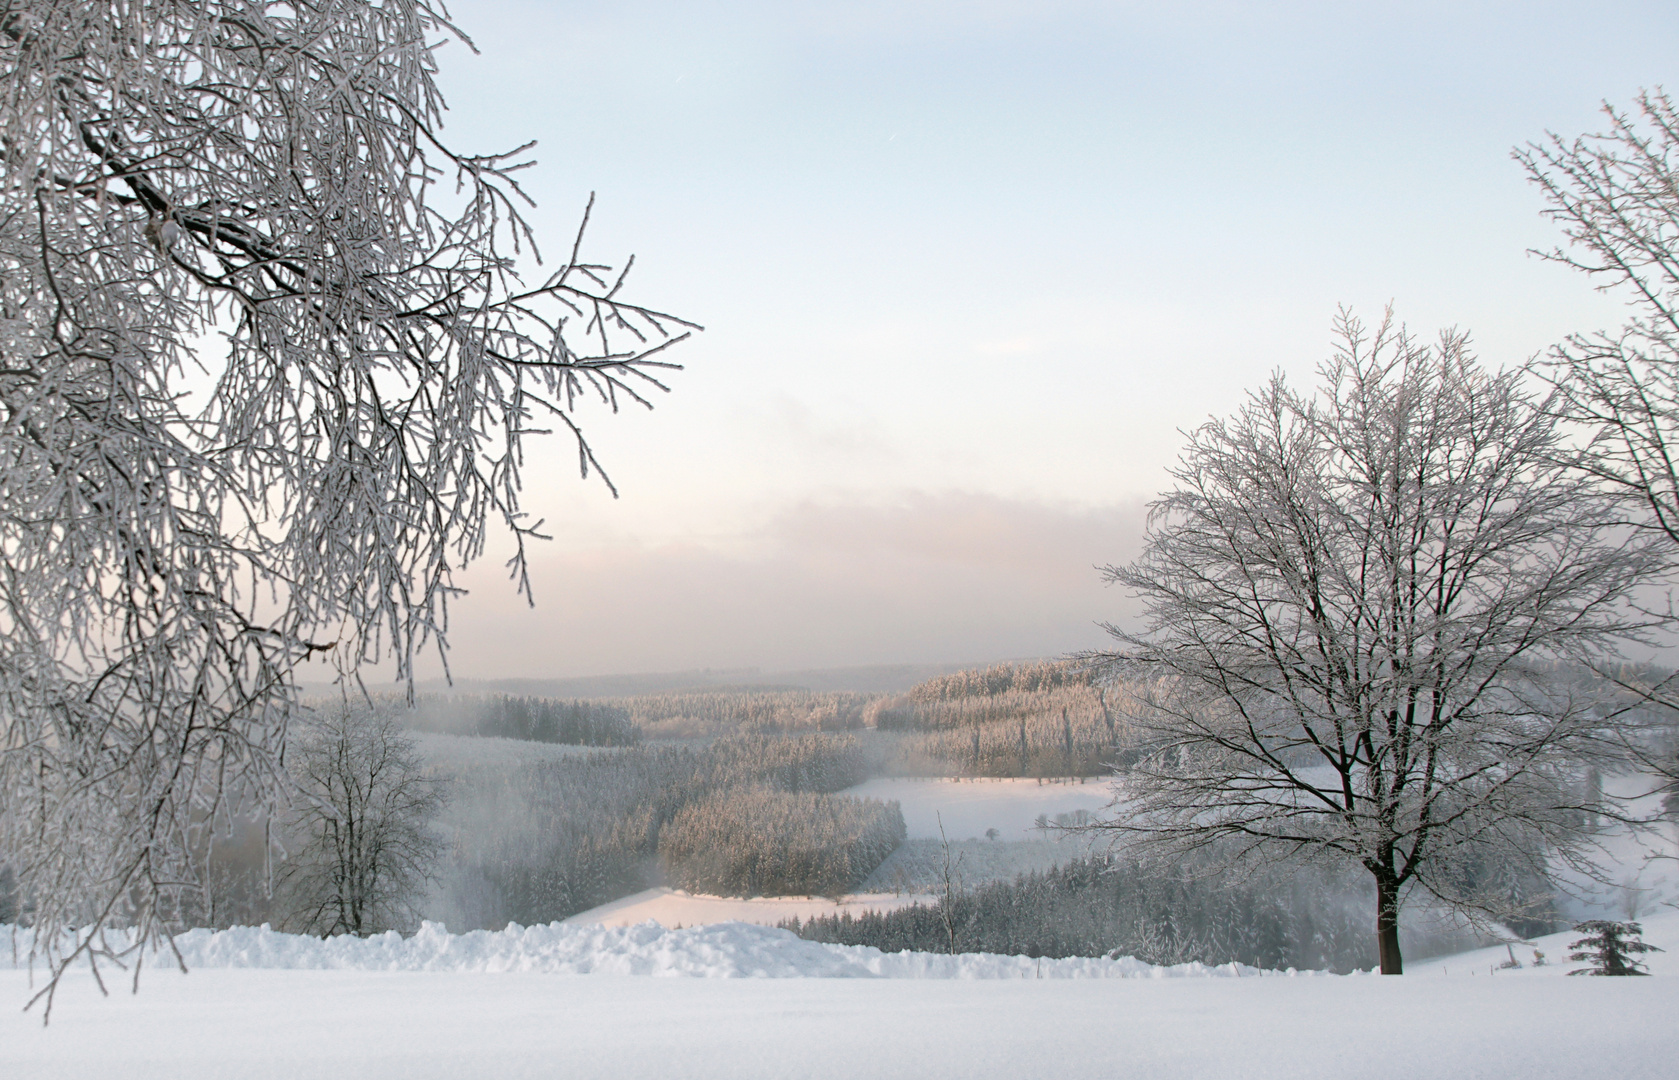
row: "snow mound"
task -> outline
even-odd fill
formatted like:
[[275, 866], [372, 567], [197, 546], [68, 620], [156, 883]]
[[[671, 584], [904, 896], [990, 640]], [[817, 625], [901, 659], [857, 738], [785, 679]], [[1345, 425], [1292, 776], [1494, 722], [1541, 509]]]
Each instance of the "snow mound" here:
[[[453, 935], [437, 923], [426, 923], [411, 937], [391, 933], [365, 938], [346, 936], [325, 939], [277, 932], [267, 927], [188, 931], [174, 940], [189, 969], [299, 969], [409, 972], [522, 972], [716, 978], [882, 978], [949, 979], [1246, 977], [1283, 974], [1235, 964], [1155, 966], [1130, 957], [1045, 959], [989, 954], [884, 953], [872, 947], [830, 945], [806, 941], [783, 929], [736, 922], [672, 930], [651, 921], [623, 928], [557, 923]], [[0, 926], [0, 967], [25, 965], [30, 942], [29, 930]]]

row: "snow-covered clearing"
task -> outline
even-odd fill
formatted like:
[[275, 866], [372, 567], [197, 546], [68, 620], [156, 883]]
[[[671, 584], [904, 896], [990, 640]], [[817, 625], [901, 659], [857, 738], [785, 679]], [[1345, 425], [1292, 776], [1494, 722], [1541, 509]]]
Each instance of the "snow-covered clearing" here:
[[[46, 1030], [35, 1013], [0, 1011], [0, 1077], [192, 1080], [352, 1076], [362, 1078], [548, 1077], [698, 1078], [839, 1077], [972, 1078], [1194, 1077], [1414, 1079], [1418, 1077], [1666, 1078], [1679, 1051], [1679, 913], [1648, 918], [1646, 939], [1670, 951], [1652, 956], [1650, 979], [1561, 978], [1566, 962], [1489, 977], [1477, 954], [1419, 965], [1409, 977], [1246, 977], [1228, 968], [1150, 969], [1133, 961], [1044, 961], [996, 957], [894, 956], [803, 942], [771, 929], [734, 925], [679, 931], [558, 926], [453, 937], [434, 930], [411, 939], [313, 941], [253, 930], [185, 936], [191, 975], [152, 969], [138, 994], [100, 998], [84, 972], [68, 977]], [[28, 974], [0, 968], [0, 1000], [22, 1003]]]
[[1005, 778], [951, 779], [916, 779], [886, 778], [872, 780], [845, 790], [845, 794], [900, 802], [909, 838], [938, 839], [941, 817], [945, 836], [951, 841], [984, 838], [988, 829], [996, 829], [1003, 840], [1026, 840], [1042, 836], [1034, 823], [1040, 814], [1052, 820], [1059, 814], [1098, 811], [1112, 800], [1111, 782], [1097, 778], [1080, 781]]

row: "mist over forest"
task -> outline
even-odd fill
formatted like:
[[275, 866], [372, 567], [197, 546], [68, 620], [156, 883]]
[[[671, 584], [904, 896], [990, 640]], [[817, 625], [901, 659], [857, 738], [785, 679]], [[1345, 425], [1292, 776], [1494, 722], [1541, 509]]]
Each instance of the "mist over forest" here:
[[[414, 930], [425, 919], [459, 933], [572, 919], [646, 893], [751, 899], [808, 897], [821, 902], [778, 923], [810, 940], [924, 951], [996, 952], [1049, 957], [1134, 956], [1156, 964], [1241, 964], [1262, 968], [1369, 969], [1377, 960], [1368, 876], [1327, 862], [1290, 870], [1260, 861], [1232, 874], [1229, 850], [1169, 861], [1124, 853], [1100, 826], [1131, 765], [1150, 751], [1128, 720], [1138, 693], [1074, 661], [1034, 661], [943, 671], [900, 688], [874, 671], [861, 674], [886, 690], [821, 689], [762, 683], [670, 685], [681, 677], [598, 681], [591, 696], [516, 694], [481, 685], [377, 701], [371, 708], [395, 719], [439, 799], [424, 827], [435, 841], [411, 895], [368, 929]], [[1407, 906], [1401, 932], [1406, 954], [1419, 960], [1514, 935], [1530, 939], [1564, 927], [1566, 899], [1518, 858], [1464, 866], [1466, 885], [1500, 896], [1504, 918], [1476, 920], [1420, 896]], [[216, 892], [198, 921], [304, 929], [296, 887], [263, 890], [262, 845], [250, 835], [214, 851]], [[295, 849], [308, 822], [293, 818], [278, 834], [280, 846]], [[897, 796], [915, 799], [913, 837]], [[345, 703], [321, 697], [314, 707], [329, 712]]]

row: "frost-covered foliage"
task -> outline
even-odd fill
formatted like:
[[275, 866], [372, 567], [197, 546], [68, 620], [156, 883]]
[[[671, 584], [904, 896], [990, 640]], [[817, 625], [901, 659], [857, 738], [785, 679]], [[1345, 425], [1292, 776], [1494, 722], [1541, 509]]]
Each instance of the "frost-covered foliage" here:
[[989, 667], [969, 669], [931, 678], [913, 687], [897, 698], [882, 704], [881, 711], [887, 711], [906, 703], [926, 705], [963, 701], [974, 698], [994, 698], [1012, 693], [1035, 694], [1066, 688], [1093, 686], [1094, 679], [1088, 666], [1069, 661], [1042, 661], [1031, 663], [993, 665]]
[[905, 839], [905, 825], [898, 803], [841, 796], [748, 788], [720, 791], [679, 811], [660, 833], [657, 852], [672, 881], [690, 892], [730, 896], [787, 895], [840, 895], [853, 889]]
[[594, 466], [573, 411], [580, 401], [643, 402], [667, 346], [687, 324], [626, 302], [621, 277], [565, 248], [543, 277], [520, 279], [536, 252], [515, 178], [521, 154], [464, 155], [443, 144], [433, 50], [457, 32], [428, 0], [14, 0], [0, 8], [0, 667], [0, 845], [40, 928], [91, 927], [91, 933], [36, 937], [49, 967], [106, 950], [100, 928], [126, 923], [151, 942], [168, 929], [200, 877], [201, 834], [251, 805], [270, 808], [285, 785], [279, 767], [300, 662], [329, 656], [343, 672], [384, 657], [406, 677], [420, 648], [441, 644], [452, 572], [479, 555], [492, 522], [512, 530], [521, 589], [524, 542], [537, 528], [520, 514], [520, 446], [527, 435], [557, 428], [574, 434], [583, 469]]
[[[858, 915], [819, 916], [782, 924], [809, 940], [876, 947], [884, 951], [946, 949], [953, 928], [957, 951], [1056, 957], [1117, 955], [1158, 964], [1235, 962], [1262, 967], [1347, 971], [1370, 968], [1377, 960], [1376, 941], [1364, 911], [1374, 890], [1368, 879], [1318, 870], [1221, 882], [1206, 877], [1206, 859], [1174, 866], [1148, 865], [1107, 856], [1091, 856], [1005, 882], [995, 882], [955, 895], [947, 922], [944, 901]], [[1465, 930], [1444, 924], [1407, 927], [1407, 946], [1428, 955], [1468, 947], [1475, 942]]]
[[0, 867], [0, 923], [16, 923], [20, 921], [22, 913], [18, 895], [15, 873], [8, 867]]
[[1515, 157], [1550, 204], [1544, 214], [1559, 225], [1570, 246], [1544, 253], [1544, 257], [1588, 274], [1594, 286], [1623, 296], [1631, 305], [1631, 318], [1620, 331], [1572, 335], [1551, 351], [1552, 376], [1559, 391], [1558, 407], [1595, 436], [1580, 464], [1599, 477], [1632, 494], [1649, 513], [1651, 524], [1679, 542], [1679, 469], [1671, 450], [1679, 430], [1679, 249], [1679, 113], [1669, 95], [1659, 90], [1638, 94], [1633, 111], [1604, 105], [1608, 129], [1572, 140], [1556, 135], [1517, 150]]
[[1106, 690], [1093, 684], [1089, 673], [1068, 662], [1004, 665], [941, 676], [871, 705], [866, 718], [880, 731], [909, 733], [897, 738], [885, 768], [900, 774], [1012, 777], [1035, 776], [1093, 776], [1106, 774], [1119, 757], [1122, 727], [1106, 700]]
[[1612, 707], [1556, 675], [1559, 663], [1592, 664], [1645, 637], [1656, 620], [1634, 607], [1633, 591], [1662, 574], [1668, 559], [1649, 539], [1628, 534], [1618, 497], [1569, 468], [1566, 436], [1554, 411], [1533, 396], [1524, 370], [1484, 370], [1458, 331], [1424, 345], [1387, 317], [1374, 333], [1343, 311], [1335, 355], [1321, 367], [1321, 389], [1302, 393], [1278, 375], [1233, 415], [1197, 428], [1174, 471], [1175, 487], [1155, 502], [1142, 556], [1106, 576], [1142, 597], [1147, 621], [1140, 633], [1116, 627], [1107, 670], [1132, 684], [1124, 706], [1143, 755], [1129, 771], [1109, 824], [1127, 841], [1181, 854], [1223, 839], [1246, 857], [1321, 860], [1365, 869], [1376, 883], [1376, 915], [1384, 973], [1402, 970], [1396, 921], [1403, 890], [1413, 886], [1454, 907], [1504, 916], [1507, 892], [1470, 889], [1473, 865], [1523, 860], [1536, 875], [1563, 864], [1588, 875], [1596, 822], [1581, 801], [1580, 782], [1591, 763], [1618, 760]]
[[[497, 928], [511, 921], [527, 924], [558, 920], [652, 885], [658, 878], [656, 859], [661, 831], [682, 809], [715, 793], [768, 786], [786, 792], [831, 793], [857, 783], [863, 776], [863, 755], [854, 736], [808, 735], [799, 737], [739, 736], [700, 746], [643, 746], [620, 749], [564, 752], [542, 744], [431, 736], [425, 744], [434, 766], [454, 778], [454, 801], [442, 819], [451, 843], [431, 905], [433, 915], [458, 928]], [[480, 753], [486, 748], [516, 750], [523, 744], [529, 754]]]
[[[1572, 334], [1550, 351], [1547, 375], [1557, 388], [1557, 410], [1589, 436], [1575, 463], [1593, 477], [1628, 495], [1643, 513], [1644, 524], [1673, 544], [1679, 543], [1679, 460], [1673, 451], [1679, 436], [1679, 109], [1666, 91], [1640, 92], [1631, 110], [1604, 104], [1607, 128], [1569, 140], [1556, 134], [1517, 150], [1514, 156], [1547, 199], [1545, 215], [1560, 226], [1568, 245], [1543, 253], [1543, 257], [1587, 274], [1594, 287], [1626, 300], [1631, 315], [1617, 331]], [[1679, 702], [1679, 681], [1672, 672], [1613, 672], [1605, 672], [1624, 688], [1663, 707], [1648, 725], [1629, 712], [1624, 725], [1658, 735], [1652, 747], [1647, 739], [1629, 738], [1629, 748], [1642, 766], [1664, 776], [1679, 792], [1679, 761], [1671, 740], [1673, 709]]]
[[586, 746], [631, 746], [641, 738], [624, 708], [607, 702], [520, 697], [505, 695], [422, 695], [402, 718], [407, 725], [420, 731]]

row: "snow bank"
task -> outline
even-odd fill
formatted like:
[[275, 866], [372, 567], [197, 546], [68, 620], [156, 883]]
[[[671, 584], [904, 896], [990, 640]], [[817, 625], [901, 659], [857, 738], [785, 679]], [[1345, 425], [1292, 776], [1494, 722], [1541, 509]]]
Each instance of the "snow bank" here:
[[[651, 921], [629, 926], [564, 923], [453, 935], [434, 922], [409, 937], [392, 933], [366, 938], [343, 936], [327, 939], [276, 932], [266, 927], [189, 931], [174, 939], [189, 969], [325, 970], [394, 972], [599, 974], [732, 979], [748, 978], [1025, 979], [1150, 979], [1323, 975], [1319, 972], [1273, 972], [1236, 964], [1157, 966], [1130, 957], [1045, 959], [991, 954], [885, 953], [868, 946], [839, 946], [806, 941], [784, 930], [736, 921], [671, 930]], [[1411, 964], [1412, 974], [1561, 975], [1579, 965], [1566, 961], [1567, 944], [1575, 935], [1568, 931], [1513, 950], [1526, 963], [1535, 944], [1550, 958], [1547, 966], [1509, 971], [1497, 967], [1507, 954], [1503, 946]], [[1654, 974], [1679, 974], [1679, 911], [1645, 919], [1645, 940], [1666, 951], [1645, 957]], [[0, 925], [0, 969], [26, 966], [30, 931]], [[165, 955], [150, 962], [171, 963]]]
[[[624, 928], [560, 923], [454, 935], [432, 922], [408, 938], [392, 933], [366, 938], [343, 936], [325, 940], [246, 926], [222, 931], [192, 930], [174, 939], [189, 969], [281, 969], [424, 972], [599, 974], [716, 978], [803, 978], [1014, 979], [1239, 977], [1277, 974], [1235, 964], [1154, 966], [1129, 957], [1044, 959], [988, 954], [884, 953], [872, 947], [830, 945], [806, 941], [784, 930], [735, 922], [673, 930], [648, 922]], [[24, 962], [30, 941], [29, 931], [0, 926], [0, 967]]]

